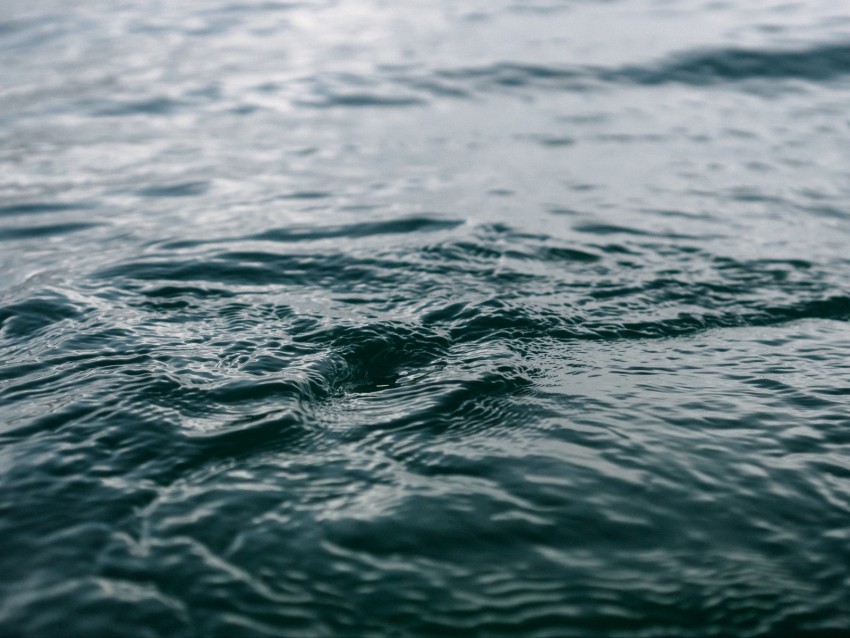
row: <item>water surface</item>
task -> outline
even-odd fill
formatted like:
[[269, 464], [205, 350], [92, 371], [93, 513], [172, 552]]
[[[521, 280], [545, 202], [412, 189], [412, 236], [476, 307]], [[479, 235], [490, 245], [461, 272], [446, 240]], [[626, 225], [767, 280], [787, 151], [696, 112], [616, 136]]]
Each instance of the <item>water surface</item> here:
[[836, 2], [639, 0], [430, 3], [335, 0], [311, 2], [7, 2], [0, 13], [0, 581], [0, 634], [20, 636], [842, 636], [850, 627], [850, 89], [850, 12]]

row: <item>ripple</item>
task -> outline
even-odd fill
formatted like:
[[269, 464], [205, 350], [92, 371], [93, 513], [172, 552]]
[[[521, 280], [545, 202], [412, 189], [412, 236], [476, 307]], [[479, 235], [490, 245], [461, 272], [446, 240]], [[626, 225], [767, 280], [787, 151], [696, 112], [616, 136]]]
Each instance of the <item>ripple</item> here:
[[850, 67], [850, 45], [842, 42], [819, 45], [811, 48], [794, 50], [724, 49], [683, 53], [656, 67], [624, 69], [614, 75], [643, 84], [655, 84], [671, 82], [698, 85], [720, 84], [748, 80], [801, 80], [809, 82], [822, 82], [842, 79], [847, 74]]
[[315, 108], [336, 108], [340, 107], [355, 108], [391, 108], [420, 106], [426, 103], [422, 98], [412, 96], [371, 94], [367, 93], [343, 93], [326, 96], [323, 100], [311, 101], [300, 101], [300, 105]]
[[457, 92], [462, 95], [468, 92], [467, 87], [473, 86], [478, 90], [515, 90], [531, 88], [584, 92], [611, 85], [631, 84], [650, 87], [668, 84], [683, 84], [693, 86], [718, 86], [731, 88], [746, 81], [771, 82], [800, 81], [811, 83], [839, 82], [846, 76], [850, 55], [850, 46], [843, 42], [821, 44], [808, 49], [754, 49], [730, 48], [679, 52], [658, 63], [617, 67], [587, 66], [552, 66], [511, 62], [501, 62], [486, 66], [434, 71], [437, 78], [458, 84]]
[[92, 111], [92, 115], [98, 117], [156, 116], [170, 115], [181, 109], [184, 105], [183, 101], [161, 96], [144, 99], [132, 100], [101, 105]]
[[0, 207], [0, 217], [10, 216], [11, 217], [28, 217], [32, 215], [48, 214], [53, 213], [62, 213], [81, 210], [85, 210], [90, 207], [85, 204], [70, 202], [30, 202], [10, 205]]
[[430, 232], [455, 228], [464, 222], [437, 218], [421, 217], [410, 218], [336, 226], [320, 227], [315, 226], [273, 229], [247, 238], [280, 242], [297, 241], [309, 241], [336, 238], [356, 238], [377, 235]]
[[73, 222], [53, 224], [46, 224], [35, 226], [29, 226], [23, 227], [19, 226], [5, 227], [0, 227], [0, 241], [9, 241], [33, 239], [58, 235], [63, 235], [90, 229], [102, 225], [97, 223]]
[[53, 292], [36, 296], [0, 307], [0, 329], [6, 338], [14, 340], [36, 336], [38, 331], [57, 322], [69, 319], [78, 319], [81, 315], [82, 311], [78, 304], [60, 293]]
[[159, 198], [162, 197], [189, 197], [203, 194], [208, 191], [210, 184], [207, 182], [198, 181], [194, 182], [188, 182], [158, 186], [151, 186], [138, 191], [138, 194], [143, 197]]

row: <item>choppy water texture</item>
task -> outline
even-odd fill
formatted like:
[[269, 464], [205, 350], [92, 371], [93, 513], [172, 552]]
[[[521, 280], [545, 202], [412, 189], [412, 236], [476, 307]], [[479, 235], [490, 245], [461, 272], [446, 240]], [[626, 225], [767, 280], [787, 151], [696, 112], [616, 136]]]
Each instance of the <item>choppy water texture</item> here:
[[395, 2], [352, 0], [298, 2], [5, 0], [0, 9], [0, 636], [518, 636], [529, 637], [846, 636], [850, 623], [850, 10], [835, 0], [718, 2], [698, 0]]

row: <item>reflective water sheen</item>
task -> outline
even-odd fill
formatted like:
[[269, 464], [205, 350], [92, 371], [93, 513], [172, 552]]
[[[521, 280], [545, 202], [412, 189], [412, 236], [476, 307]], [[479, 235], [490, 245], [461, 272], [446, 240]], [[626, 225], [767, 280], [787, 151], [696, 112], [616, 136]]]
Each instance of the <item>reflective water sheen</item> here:
[[0, 601], [0, 634], [12, 636], [517, 636], [530, 637], [845, 636], [850, 620], [850, 10], [835, 0], [436, 1], [320, 0], [309, 2], [5, 0], [0, 7]]

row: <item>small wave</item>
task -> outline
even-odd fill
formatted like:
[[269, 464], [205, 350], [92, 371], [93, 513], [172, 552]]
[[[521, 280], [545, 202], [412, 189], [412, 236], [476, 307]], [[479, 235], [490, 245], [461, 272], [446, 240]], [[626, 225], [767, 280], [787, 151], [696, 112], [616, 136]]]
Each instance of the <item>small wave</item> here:
[[[247, 241], [263, 241], [280, 243], [310, 242], [331, 239], [340, 239], [353, 240], [375, 236], [387, 235], [428, 233], [453, 229], [464, 224], [464, 220], [425, 216], [416, 216], [384, 220], [323, 226], [319, 225], [289, 226], [278, 228], [272, 228], [256, 234], [203, 241], [184, 240], [164, 243], [162, 248], [173, 249], [191, 248], [213, 244], [230, 244]], [[288, 195], [287, 198], [298, 199], [321, 199], [330, 195], [320, 192], [307, 192]]]
[[341, 107], [346, 108], [392, 108], [421, 106], [427, 103], [425, 99], [417, 96], [387, 95], [364, 93], [337, 93], [314, 100], [298, 100], [297, 104], [304, 107], [328, 109]]
[[433, 73], [441, 81], [459, 85], [458, 92], [463, 93], [467, 86], [474, 87], [477, 91], [493, 89], [511, 89], [533, 87], [577, 91], [588, 90], [596, 79], [592, 69], [581, 67], [534, 65], [509, 62], [503, 62], [480, 67], [438, 70]]
[[[594, 223], [575, 226], [577, 232], [602, 239], [622, 237], [628, 245], [569, 243], [548, 236], [519, 233], [506, 226], [468, 227], [457, 221], [424, 217], [325, 227], [288, 227], [241, 238], [237, 240], [288, 244], [338, 238], [356, 245], [360, 239], [397, 233], [417, 237], [406, 249], [377, 247], [366, 253], [307, 250], [233, 250], [195, 255], [180, 252], [167, 257], [120, 264], [99, 272], [96, 277], [125, 283], [127, 290], [139, 290], [138, 283], [151, 282], [146, 303], [163, 311], [203, 307], [203, 298], [221, 299], [216, 290], [290, 291], [305, 289], [327, 294], [365, 317], [375, 312], [412, 310], [429, 330], [449, 330], [455, 344], [504, 339], [521, 343], [545, 338], [595, 340], [674, 337], [715, 328], [775, 324], [807, 318], [845, 319], [847, 296], [832, 284], [823, 266], [800, 260], [738, 260], [716, 257], [698, 247], [697, 237]], [[423, 230], [447, 233], [431, 244]], [[662, 271], [652, 264], [651, 255], [664, 255]], [[693, 270], [696, 263], [711, 266]]]
[[35, 226], [24, 226], [0, 227], [0, 241], [24, 240], [41, 238], [78, 232], [100, 226], [98, 223], [68, 222], [69, 223], [51, 224], [47, 224]]
[[173, 259], [127, 263], [101, 271], [98, 276], [104, 279], [116, 278], [127, 281], [154, 281], [174, 283], [203, 282], [209, 284], [253, 288], [257, 289], [278, 286], [295, 286], [318, 287], [335, 292], [348, 293], [361, 287], [386, 290], [406, 281], [398, 262], [390, 259], [368, 258], [356, 259], [341, 253], [313, 253], [288, 255], [262, 251], [239, 251], [221, 253], [203, 260], [193, 259]]
[[189, 182], [154, 186], [150, 186], [137, 191], [138, 196], [153, 198], [188, 197], [201, 195], [208, 191], [210, 187], [210, 183], [206, 181], [193, 181]]
[[55, 323], [65, 320], [79, 318], [84, 311], [79, 305], [60, 293], [43, 293], [24, 300], [8, 304], [0, 307], [0, 329], [5, 337], [14, 340], [35, 337], [40, 330]]
[[640, 237], [652, 237], [670, 239], [705, 240], [713, 238], [709, 235], [690, 235], [671, 231], [663, 232], [655, 232], [632, 227], [601, 223], [586, 222], [573, 225], [573, 229], [578, 232], [599, 235], [630, 235]]
[[91, 207], [83, 203], [65, 202], [30, 202], [3, 206], [0, 206], [0, 217], [26, 217], [32, 215], [40, 215], [54, 213], [64, 213], [76, 211], [86, 210]]
[[247, 239], [262, 240], [279, 242], [308, 241], [338, 238], [359, 238], [377, 235], [431, 232], [441, 230], [449, 230], [465, 223], [459, 220], [444, 219], [427, 217], [410, 217], [404, 218], [372, 222], [365, 222], [354, 224], [331, 226], [316, 226], [290, 227], [265, 231], [261, 233], [247, 237]]
[[629, 67], [609, 72], [612, 79], [631, 81], [638, 84], [649, 85], [668, 83], [679, 83], [693, 85], [707, 85], [733, 83], [749, 80], [799, 80], [811, 82], [821, 82], [841, 79], [850, 74], [850, 44], [836, 43], [795, 50], [723, 49], [682, 53], [655, 66]]
[[164, 97], [153, 97], [146, 99], [119, 102], [115, 101], [95, 107], [92, 111], [92, 115], [98, 117], [154, 116], [160, 116], [171, 115], [185, 105], [182, 101]]
[[325, 191], [295, 191], [293, 192], [278, 196], [279, 199], [292, 200], [313, 200], [326, 199], [332, 197], [332, 193]]
[[[268, 82], [257, 85], [254, 90], [263, 94], [283, 92], [295, 106], [312, 109], [385, 109], [419, 107], [446, 100], [466, 100], [489, 93], [517, 93], [525, 95], [528, 90], [561, 91], [577, 93], [639, 86], [648, 88], [669, 85], [747, 89], [770, 87], [781, 88], [788, 82], [827, 83], [840, 81], [850, 74], [850, 45], [834, 41], [800, 49], [729, 48], [684, 50], [656, 61], [618, 66], [559, 63], [545, 64], [506, 60], [479, 66], [428, 68], [418, 65], [379, 66], [377, 74], [337, 73], [318, 78], [302, 78], [302, 90], [295, 92], [288, 86]], [[100, 115], [169, 114], [197, 101], [198, 96], [186, 94], [179, 100], [161, 97], [102, 106], [95, 111]], [[575, 141], [569, 137], [543, 136], [538, 142], [551, 148], [571, 146]], [[597, 136], [597, 141], [622, 142], [617, 135]], [[644, 138], [656, 141], [663, 139], [657, 135]]]
[[724, 49], [683, 51], [654, 64], [634, 65], [615, 67], [525, 64], [510, 62], [497, 63], [485, 66], [434, 71], [436, 77], [445, 82], [456, 83], [458, 93], [464, 93], [469, 85], [480, 91], [532, 88], [579, 92], [620, 84], [652, 87], [667, 84], [731, 87], [750, 81], [777, 82], [793, 80], [816, 83], [841, 80], [850, 74], [850, 45], [843, 43], [830, 43], [799, 50], [773, 49]]

